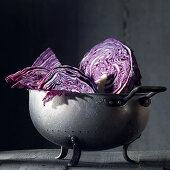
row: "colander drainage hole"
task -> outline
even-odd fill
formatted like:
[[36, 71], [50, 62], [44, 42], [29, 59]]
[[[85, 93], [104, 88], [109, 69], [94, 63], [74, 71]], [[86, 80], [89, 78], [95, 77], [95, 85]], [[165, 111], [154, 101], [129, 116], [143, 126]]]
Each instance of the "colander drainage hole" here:
[[74, 133], [74, 131], [71, 132]]
[[66, 133], [67, 133], [67, 131], [63, 131]]
[[78, 132], [81, 133], [81, 131]]

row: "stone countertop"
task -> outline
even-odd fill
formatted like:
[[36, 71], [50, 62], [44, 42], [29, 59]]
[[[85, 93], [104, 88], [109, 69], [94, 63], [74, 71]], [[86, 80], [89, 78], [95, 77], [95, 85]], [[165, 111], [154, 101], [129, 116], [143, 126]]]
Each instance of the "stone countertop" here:
[[[131, 159], [136, 160], [140, 160], [141, 163], [139, 165], [126, 162], [123, 157], [121, 152], [98, 151], [87, 152], [83, 151], [81, 156], [80, 161], [77, 167], [71, 167], [67, 169], [83, 170], [87, 169], [90, 170], [104, 169], [111, 170], [109, 169], [124, 170], [163, 170], [163, 167], [170, 169], [170, 151], [129, 151], [128, 154]], [[65, 166], [70, 159], [72, 155], [72, 150], [69, 150], [68, 154], [66, 158], [62, 160], [57, 160], [55, 157], [60, 153], [59, 149], [42, 149], [38, 150], [26, 150], [4, 151], [0, 151], [0, 170], [49, 170], [56, 169], [54, 170], [66, 169]]]

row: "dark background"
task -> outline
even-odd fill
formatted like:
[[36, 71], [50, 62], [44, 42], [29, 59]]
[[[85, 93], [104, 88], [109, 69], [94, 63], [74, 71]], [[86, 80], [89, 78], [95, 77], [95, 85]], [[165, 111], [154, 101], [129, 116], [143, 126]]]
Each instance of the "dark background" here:
[[[6, 76], [31, 65], [34, 61], [46, 48], [51, 47], [63, 65], [68, 64], [74, 66], [78, 66], [79, 62], [85, 53], [96, 44], [110, 37], [113, 37], [125, 43], [134, 50], [143, 78], [142, 81], [143, 85], [160, 85], [170, 87], [170, 78], [169, 74], [170, 70], [170, 12], [169, 10], [170, 4], [169, 0], [110, 0], [23, 0], [9, 0], [0, 2], [0, 17], [1, 49], [0, 53], [1, 57], [1, 83], [0, 87], [1, 93], [0, 140], [0, 150], [26, 149], [39, 148], [55, 148], [56, 146], [47, 141], [42, 137], [38, 133], [33, 126], [29, 115], [28, 104], [28, 94], [27, 90], [21, 89], [10, 89], [10, 85], [6, 84], [4, 80]], [[147, 126], [140, 140], [136, 141], [131, 147], [132, 150], [166, 150], [170, 149], [170, 123], [169, 104], [170, 94], [168, 90], [166, 93], [158, 95], [153, 98], [151, 115]]]

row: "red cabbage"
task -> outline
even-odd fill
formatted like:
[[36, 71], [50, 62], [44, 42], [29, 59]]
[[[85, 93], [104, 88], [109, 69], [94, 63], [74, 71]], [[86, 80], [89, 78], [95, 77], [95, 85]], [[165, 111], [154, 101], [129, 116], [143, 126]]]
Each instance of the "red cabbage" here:
[[31, 67], [27, 67], [22, 70], [10, 75], [6, 78], [6, 82], [11, 82], [15, 84], [12, 87], [32, 89], [49, 91], [46, 95], [43, 100], [44, 104], [52, 99], [56, 95], [80, 93], [98, 93], [97, 87], [99, 90], [99, 92], [112, 93], [125, 93], [131, 91], [135, 86], [139, 86], [140, 84], [141, 77], [136, 60], [131, 50], [126, 46], [120, 42], [112, 38], [110, 38], [100, 43], [95, 46], [85, 55], [80, 64], [80, 70], [74, 67], [68, 66], [62, 66], [58, 59], [50, 48], [46, 49], [35, 61]]
[[53, 52], [50, 48], [48, 48], [38, 57], [31, 67], [27, 67], [22, 70], [15, 73], [11, 75], [10, 75], [5, 79], [7, 83], [10, 82], [16, 83], [12, 86], [12, 88], [16, 87], [19, 88], [23, 88], [25, 87], [29, 89], [37, 89], [39, 82], [46, 74], [48, 72], [53, 68], [59, 66], [61, 66], [61, 64], [58, 60]]
[[12, 82], [15, 84], [10, 88], [15, 88], [15, 87], [19, 88], [23, 88], [25, 87], [29, 89], [39, 89], [37, 88], [39, 83], [39, 82], [45, 75], [49, 70], [45, 69], [46, 68], [36, 67], [28, 67], [24, 69], [23, 70], [16, 73], [7, 77], [6, 80], [6, 82]]
[[53, 99], [56, 95], [60, 96], [63, 95], [67, 96], [68, 95], [73, 95], [78, 93], [76, 92], [74, 92], [62, 90], [52, 90], [48, 92], [47, 92], [45, 97], [43, 99], [43, 105], [45, 106], [46, 103]]
[[42, 67], [47, 69], [51, 69], [56, 67], [61, 66], [61, 64], [57, 58], [56, 57], [56, 56], [50, 48], [47, 48], [35, 61], [32, 66], [32, 67], [37, 66]]
[[6, 82], [11, 82], [15, 84], [11, 87], [23, 88], [41, 90], [45, 90], [45, 91], [49, 90], [50, 92], [47, 93], [44, 99], [44, 104], [48, 101], [52, 99], [55, 95], [68, 94], [74, 94], [74, 92], [83, 93], [93, 93], [97, 92], [97, 88], [90, 78], [86, 76], [76, 68], [69, 66], [61, 66], [61, 64], [54, 54], [50, 48], [49, 48], [41, 54], [36, 60], [31, 67], [27, 67], [22, 70], [17, 72], [14, 74], [10, 75], [6, 78]]
[[86, 76], [76, 68], [75, 67], [67, 66], [61, 66], [53, 69], [46, 74], [41, 81], [38, 86], [39, 89], [50, 90], [61, 90], [74, 92], [83, 93], [92, 93], [97, 92], [97, 89], [94, 83], [92, 82], [90, 78]]
[[80, 64], [80, 70], [86, 75], [93, 79], [97, 86], [98, 85], [99, 85], [102, 79], [103, 75], [107, 75], [107, 79], [104, 88], [104, 92], [109, 93], [125, 93], [130, 91], [136, 86], [138, 86], [142, 83], [140, 82], [141, 78], [140, 71], [139, 71], [137, 63], [134, 56], [129, 48], [117, 40], [113, 38], [109, 38], [93, 47], [88, 53], [86, 53]]

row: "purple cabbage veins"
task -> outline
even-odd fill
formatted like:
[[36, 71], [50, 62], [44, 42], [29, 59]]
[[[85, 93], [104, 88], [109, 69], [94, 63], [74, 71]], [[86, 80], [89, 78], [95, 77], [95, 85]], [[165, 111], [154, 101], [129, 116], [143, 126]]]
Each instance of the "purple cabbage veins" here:
[[31, 67], [27, 67], [22, 70], [10, 75], [5, 79], [7, 83], [10, 82], [14, 83], [15, 84], [11, 87], [13, 88], [17, 87], [18, 88], [25, 88], [23, 87], [30, 89], [38, 89], [38, 85], [40, 80], [52, 69], [58, 66], [61, 66], [61, 64], [58, 60], [53, 52], [50, 48], [48, 48], [38, 57]]
[[130, 91], [136, 86], [138, 86], [142, 83], [140, 82], [141, 78], [140, 71], [139, 71], [137, 63], [134, 56], [129, 48], [117, 40], [113, 38], [109, 38], [93, 47], [89, 52], [85, 55], [80, 64], [80, 70], [86, 75], [93, 79], [96, 84], [98, 87], [99, 93], [100, 91], [100, 85], [104, 79], [105, 82], [103, 86], [104, 90], [102, 90], [106, 93], [117, 93], [115, 94], [131, 92]]
[[50, 48], [47, 48], [35, 61], [32, 66], [32, 67], [37, 66], [45, 68], [49, 70], [51, 70], [51, 69], [56, 67], [61, 66], [61, 64], [54, 53], [53, 52]]
[[83, 93], [92, 93], [97, 92], [97, 88], [96, 87], [89, 77], [86, 76], [76, 68], [75, 67], [67, 66], [61, 66], [53, 69], [46, 74], [40, 82], [38, 86], [39, 89], [50, 90], [61, 90], [74, 92]]

